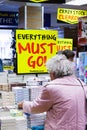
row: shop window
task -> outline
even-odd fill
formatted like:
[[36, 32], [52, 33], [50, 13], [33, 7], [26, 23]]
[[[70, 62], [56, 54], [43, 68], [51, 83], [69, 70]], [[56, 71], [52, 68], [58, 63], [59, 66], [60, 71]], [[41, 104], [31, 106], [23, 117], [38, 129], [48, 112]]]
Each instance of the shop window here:
[[12, 30], [2, 29], [0, 29], [0, 58], [3, 59], [11, 59], [12, 57], [12, 51], [13, 51], [11, 47], [12, 39]]

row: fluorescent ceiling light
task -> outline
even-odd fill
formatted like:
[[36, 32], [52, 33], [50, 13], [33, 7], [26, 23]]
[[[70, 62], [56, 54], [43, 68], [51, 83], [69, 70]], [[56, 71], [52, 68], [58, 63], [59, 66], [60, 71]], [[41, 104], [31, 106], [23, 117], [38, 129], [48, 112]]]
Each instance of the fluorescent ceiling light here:
[[67, 2], [64, 4], [71, 5], [83, 5], [87, 4], [87, 0], [73, 0], [68, 2]]

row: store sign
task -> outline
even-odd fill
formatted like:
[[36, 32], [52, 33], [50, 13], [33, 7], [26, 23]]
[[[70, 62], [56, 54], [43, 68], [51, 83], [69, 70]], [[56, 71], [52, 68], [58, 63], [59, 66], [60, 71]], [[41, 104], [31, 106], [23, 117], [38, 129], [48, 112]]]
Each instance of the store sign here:
[[13, 70], [14, 68], [14, 66], [3, 66], [4, 70]]
[[62, 51], [67, 49], [72, 50], [73, 44], [73, 39], [62, 38], [58, 38], [57, 50], [60, 51], [61, 50]]
[[62, 8], [58, 8], [57, 17], [58, 23], [60, 21], [65, 22], [71, 24], [77, 24], [78, 22], [78, 18], [80, 17], [87, 16], [87, 11], [85, 10], [80, 10], [70, 9]]
[[0, 25], [3, 26], [18, 26], [18, 13], [16, 12], [6, 12], [0, 11]]
[[8, 0], [11, 1], [15, 1], [22, 2], [26, 2], [39, 3], [54, 3], [52, 4], [59, 3], [65, 3], [65, 0]]
[[57, 43], [58, 31], [52, 30], [16, 30], [16, 45], [17, 61], [17, 72], [18, 74], [29, 73], [45, 73], [47, 72], [45, 64], [46, 61], [54, 55], [56, 54], [57, 50]]

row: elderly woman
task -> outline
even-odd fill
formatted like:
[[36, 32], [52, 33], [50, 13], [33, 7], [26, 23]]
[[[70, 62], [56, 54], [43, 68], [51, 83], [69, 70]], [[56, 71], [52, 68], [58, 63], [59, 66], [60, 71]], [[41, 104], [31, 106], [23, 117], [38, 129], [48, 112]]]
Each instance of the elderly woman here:
[[44, 130], [85, 130], [85, 102], [84, 97], [85, 99], [83, 88], [82, 88], [80, 83], [77, 79], [73, 74], [73, 69], [71, 61], [68, 60], [64, 55], [60, 54], [53, 57], [47, 61], [46, 66], [49, 73], [52, 81], [49, 82], [44, 88], [41, 94], [38, 98], [31, 102], [29, 101], [25, 101], [18, 104], [19, 109], [20, 108], [23, 108], [23, 111], [29, 113], [38, 113], [47, 112], [46, 120], [45, 122], [45, 126]]

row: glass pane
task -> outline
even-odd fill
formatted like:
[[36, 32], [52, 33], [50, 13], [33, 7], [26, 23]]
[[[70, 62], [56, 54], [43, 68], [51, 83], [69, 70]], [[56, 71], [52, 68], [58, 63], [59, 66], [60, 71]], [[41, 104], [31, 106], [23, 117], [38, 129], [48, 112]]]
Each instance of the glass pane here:
[[3, 59], [12, 59], [12, 49], [9, 47], [11, 47], [12, 39], [12, 30], [5, 30], [7, 29], [3, 30], [5, 29], [0, 29], [0, 58]]

